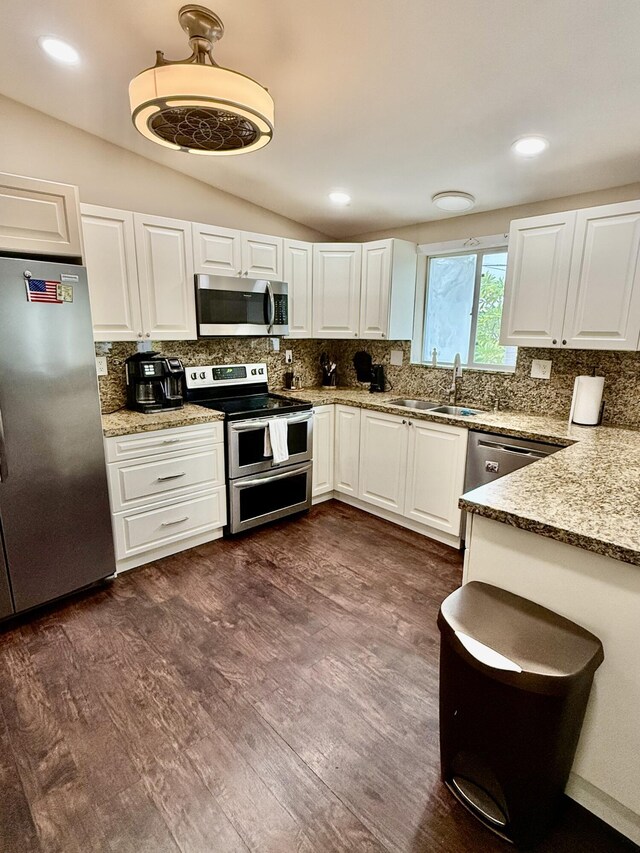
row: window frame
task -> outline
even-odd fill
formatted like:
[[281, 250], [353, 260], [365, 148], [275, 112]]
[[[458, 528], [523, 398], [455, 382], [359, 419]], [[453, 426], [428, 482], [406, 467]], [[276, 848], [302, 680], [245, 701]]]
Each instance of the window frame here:
[[[516, 365], [487, 364], [468, 360], [473, 357], [477, 327], [480, 289], [484, 256], [503, 252], [508, 253], [507, 239], [503, 243], [488, 245], [470, 245], [457, 248], [452, 247], [449, 251], [438, 251], [423, 254], [424, 274], [419, 277], [421, 284], [416, 293], [416, 299], [411, 359], [413, 363], [431, 366], [431, 361], [424, 361], [424, 344], [426, 313], [428, 304], [430, 263], [432, 259], [447, 257], [458, 257], [464, 255], [475, 255], [477, 259], [474, 280], [471, 322], [468, 347], [462, 365], [465, 369], [501, 373], [513, 373]], [[452, 368], [453, 362], [437, 361], [437, 367]]]

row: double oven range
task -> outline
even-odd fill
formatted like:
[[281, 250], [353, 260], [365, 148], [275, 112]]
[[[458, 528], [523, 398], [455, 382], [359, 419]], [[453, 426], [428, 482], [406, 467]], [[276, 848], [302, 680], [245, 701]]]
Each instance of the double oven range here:
[[[312, 404], [270, 393], [267, 382], [267, 366], [263, 364], [254, 364], [185, 367], [186, 401], [225, 413], [228, 508], [228, 533], [235, 534], [267, 522], [309, 509], [311, 505], [313, 417]], [[265, 455], [265, 433], [272, 418], [284, 419], [287, 427], [288, 460], [275, 465], [272, 456]]]

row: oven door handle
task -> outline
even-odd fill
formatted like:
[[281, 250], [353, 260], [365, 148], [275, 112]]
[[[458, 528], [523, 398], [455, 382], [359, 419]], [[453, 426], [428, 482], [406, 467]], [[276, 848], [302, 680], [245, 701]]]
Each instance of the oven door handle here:
[[239, 489], [260, 485], [266, 483], [291, 477], [304, 473], [308, 473], [310, 466], [306, 466], [303, 468], [297, 468], [296, 470], [271, 476], [264, 477], [242, 482], [237, 481], [233, 482], [233, 487]]
[[[266, 426], [271, 418], [267, 419], [256, 419], [250, 422], [230, 422], [230, 430], [238, 432], [259, 429]], [[289, 424], [302, 423], [311, 419], [313, 415], [313, 411], [305, 412], [305, 415], [292, 417], [279, 416]]]
[[269, 311], [267, 321], [267, 332], [271, 333], [273, 326], [275, 318], [275, 299], [272, 287], [271, 282], [267, 280], [266, 283], [266, 291], [269, 301]]

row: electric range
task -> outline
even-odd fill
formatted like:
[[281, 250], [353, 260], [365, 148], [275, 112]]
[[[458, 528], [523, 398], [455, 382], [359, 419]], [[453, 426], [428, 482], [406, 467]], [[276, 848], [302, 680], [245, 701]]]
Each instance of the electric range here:
[[[266, 363], [253, 364], [194, 366], [185, 368], [186, 401], [225, 413], [228, 516], [227, 533], [233, 534], [309, 509], [311, 505], [313, 422], [312, 403], [269, 393]], [[275, 463], [264, 434], [270, 430], [269, 421], [283, 419], [286, 425], [288, 458], [279, 463]]]

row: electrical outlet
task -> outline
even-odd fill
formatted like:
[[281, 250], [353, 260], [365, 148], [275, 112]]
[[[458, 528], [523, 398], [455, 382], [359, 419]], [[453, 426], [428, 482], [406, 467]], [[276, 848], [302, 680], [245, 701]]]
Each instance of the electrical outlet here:
[[390, 364], [397, 366], [402, 366], [403, 362], [403, 350], [391, 350], [390, 355]]
[[285, 351], [285, 363], [287, 364], [291, 364], [293, 360], [293, 357], [292, 350], [288, 349], [286, 350]]
[[103, 356], [98, 356], [100, 357], [96, 357], [97, 376], [104, 376], [108, 375], [107, 359]]
[[272, 337], [274, 338], [271, 338], [272, 344], [272, 348], [274, 352], [278, 352], [280, 349], [280, 339], [276, 337]]
[[552, 365], [552, 360], [534, 359], [533, 358], [531, 368], [531, 377], [537, 379], [550, 380]]

